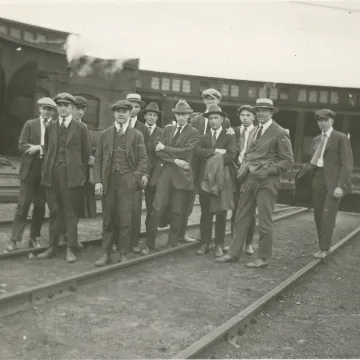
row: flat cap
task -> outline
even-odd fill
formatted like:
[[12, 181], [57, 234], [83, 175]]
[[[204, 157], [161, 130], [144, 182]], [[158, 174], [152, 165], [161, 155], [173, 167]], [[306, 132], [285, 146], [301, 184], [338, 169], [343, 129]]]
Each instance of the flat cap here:
[[75, 97], [72, 95], [68, 93], [59, 93], [59, 94], [55, 96], [54, 101], [56, 104], [60, 103], [64, 103], [75, 104]]
[[111, 106], [111, 110], [114, 111], [119, 108], [123, 108], [127, 109], [131, 111], [133, 108], [133, 107], [132, 103], [127, 100], [120, 100], [116, 102]]
[[221, 93], [217, 90], [213, 88], [208, 88], [210, 89], [207, 89], [202, 92], [202, 96], [203, 98], [207, 96], [209, 96], [213, 98], [221, 99], [222, 97]]
[[81, 96], [75, 96], [75, 105], [78, 107], [87, 107], [89, 106], [88, 101], [85, 97]]
[[336, 116], [336, 113], [333, 111], [329, 109], [322, 109], [315, 112], [315, 118], [316, 120], [320, 120], [322, 118], [331, 118], [335, 120]]
[[37, 102], [38, 105], [41, 106], [46, 106], [51, 107], [55, 109], [56, 107], [56, 103], [51, 98], [47, 97], [42, 97], [44, 98], [40, 98]]
[[237, 111], [237, 116], [240, 116], [241, 112], [245, 110], [250, 112], [255, 115], [256, 113], [255, 108], [250, 105], [244, 105], [240, 107], [239, 107]]

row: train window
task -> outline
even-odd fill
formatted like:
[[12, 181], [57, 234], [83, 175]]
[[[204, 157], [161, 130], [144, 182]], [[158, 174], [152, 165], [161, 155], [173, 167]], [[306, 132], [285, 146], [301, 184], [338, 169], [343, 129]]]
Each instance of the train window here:
[[181, 82], [179, 79], [173, 79], [172, 82], [172, 91], [176, 92], [180, 92], [180, 88]]
[[157, 90], [161, 89], [160, 88], [160, 81], [159, 77], [152, 77], [151, 82], [151, 88]]
[[43, 34], [37, 34], [37, 41], [40, 42], [45, 43], [47, 40], [45, 35]]
[[339, 104], [339, 94], [336, 92], [331, 92], [330, 95], [330, 103], [333, 104]]
[[221, 92], [222, 96], [227, 97], [229, 96], [229, 85], [225, 84], [222, 84], [221, 87]]
[[270, 88], [270, 93], [269, 95], [270, 99], [275, 100], [279, 99], [278, 98], [278, 89], [276, 88]]
[[7, 27], [5, 25], [1, 24], [0, 25], [0, 33], [5, 34], [7, 34]]
[[254, 99], [258, 97], [257, 96], [258, 91], [257, 87], [253, 86], [251, 87], [250, 87], [248, 91], [248, 95], [250, 99]]
[[168, 78], [162, 78], [162, 87], [161, 85], [162, 90], [167, 91], [171, 90], [170, 89], [170, 79]]
[[239, 86], [235, 85], [231, 85], [230, 91], [231, 95], [231, 97], [238, 97], [239, 95]]
[[34, 35], [33, 33], [28, 31], [24, 31], [23, 37], [24, 35], [24, 40], [27, 41], [31, 42], [34, 41]]
[[349, 100], [349, 105], [351, 106], [355, 106], [356, 104], [356, 95], [351, 93], [349, 93], [348, 102]]
[[319, 96], [319, 102], [324, 104], [328, 103], [328, 92], [326, 91], [320, 91]]
[[10, 28], [10, 36], [14, 37], [15, 38], [21, 38], [21, 33], [20, 29], [16, 28]]
[[313, 90], [311, 91], [309, 91], [309, 102], [312, 103], [316, 103], [317, 101], [318, 95], [317, 91]]
[[190, 80], [183, 80], [182, 87], [182, 91], [186, 93], [190, 93], [191, 91], [191, 84]]
[[307, 90], [303, 89], [299, 91], [298, 97], [298, 101], [301, 102], [306, 102], [307, 98]]
[[279, 96], [281, 100], [288, 100], [289, 98], [289, 91], [286, 89], [283, 88], [279, 90]]
[[259, 98], [267, 98], [267, 89], [265, 88], [260, 88], [259, 91]]

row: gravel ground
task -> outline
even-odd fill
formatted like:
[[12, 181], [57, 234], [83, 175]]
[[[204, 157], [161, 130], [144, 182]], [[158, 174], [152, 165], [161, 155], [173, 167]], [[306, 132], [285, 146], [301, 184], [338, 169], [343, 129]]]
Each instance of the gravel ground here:
[[[1, 360], [24, 359], [28, 349], [35, 349], [40, 343], [55, 344], [53, 353], [49, 347], [39, 347], [36, 353], [37, 359], [60, 358], [93, 359], [109, 359], [142, 357], [151, 358], [169, 358], [209, 332], [243, 309], [311, 260], [310, 254], [316, 250], [315, 237], [315, 229], [311, 212], [294, 218], [280, 221], [274, 225], [274, 257], [268, 268], [259, 270], [246, 269], [243, 264], [251, 257], [245, 255], [240, 263], [232, 264], [217, 264], [212, 254], [202, 257], [195, 256], [192, 251], [172, 255], [119, 272], [116, 277], [103, 283], [84, 288], [75, 295], [2, 319], [0, 327], [0, 331], [3, 335], [0, 341]], [[339, 214], [334, 241], [338, 240], [358, 226], [359, 217]], [[275, 331], [272, 339], [267, 343], [274, 344]], [[64, 353], [68, 357], [56, 357]], [[77, 350], [76, 355], [68, 352]]]
[[359, 283], [360, 271], [359, 261], [360, 255], [360, 237], [358, 236], [325, 263], [301, 280], [295, 288], [286, 292], [281, 298], [258, 316], [256, 325], [250, 326], [238, 342], [240, 346], [238, 349], [224, 341], [212, 347], [198, 357], [203, 358], [223, 359], [230, 358], [359, 358], [360, 352], [360, 287]]

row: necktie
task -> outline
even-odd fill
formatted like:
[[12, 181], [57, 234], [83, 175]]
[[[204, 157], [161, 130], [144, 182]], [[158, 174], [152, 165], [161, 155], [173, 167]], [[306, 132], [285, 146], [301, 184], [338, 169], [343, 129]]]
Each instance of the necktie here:
[[117, 134], [118, 136], [122, 136], [124, 134], [123, 129], [123, 125], [121, 124], [119, 124], [119, 129], [117, 130]]
[[257, 132], [256, 137], [254, 141], [258, 140], [262, 135], [263, 128], [264, 127], [260, 125]]
[[152, 134], [152, 131], [153, 127], [148, 125], [148, 127], [150, 135]]
[[177, 129], [172, 140], [172, 143], [174, 146], [181, 132], [182, 127], [177, 127]]
[[212, 138], [212, 147], [214, 147], [217, 139], [216, 136], [216, 131], [213, 131]]
[[61, 128], [64, 129], [66, 129], [65, 123], [66, 119], [67, 118], [62, 118]]
[[326, 138], [326, 134], [324, 132], [321, 137], [321, 139], [319, 144], [315, 151], [315, 152], [311, 160], [311, 164], [317, 166], [319, 160], [321, 156], [324, 146]]
[[246, 135], [247, 128], [244, 128], [240, 135], [240, 152], [242, 152], [245, 147], [245, 143]]

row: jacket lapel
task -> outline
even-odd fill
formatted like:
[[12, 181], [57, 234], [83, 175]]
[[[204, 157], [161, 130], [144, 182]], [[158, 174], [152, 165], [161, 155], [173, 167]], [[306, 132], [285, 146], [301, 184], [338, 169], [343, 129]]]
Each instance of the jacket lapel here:
[[325, 147], [324, 153], [331, 147], [334, 141], [334, 130], [333, 130], [330, 135], [330, 137], [329, 137]]
[[51, 127], [49, 128], [50, 135], [52, 138], [53, 142], [55, 145], [55, 149], [59, 148], [58, 147], [58, 122], [56, 121], [47, 126]]
[[134, 139], [135, 135], [135, 131], [132, 128], [128, 127], [126, 131], [126, 152], [127, 154], [130, 150], [132, 146]]
[[273, 122], [265, 131], [260, 138], [254, 141], [253, 140], [256, 133], [256, 131], [252, 134], [251, 143], [252, 146], [255, 147], [258, 145], [263, 143], [272, 136], [273, 131], [275, 123]]
[[38, 120], [35, 125], [35, 130], [38, 136], [40, 142], [41, 140], [41, 120], [39, 117]]
[[187, 136], [189, 128], [189, 126], [192, 126], [188, 124], [183, 128], [183, 129], [176, 141], [175, 145], [178, 146], [182, 139], [183, 139]]
[[[216, 148], [222, 140], [223, 136], [224, 137], [226, 133], [227, 132], [223, 129], [220, 133], [215, 143], [214, 147]], [[211, 141], [210, 142], [211, 144]]]
[[69, 143], [76, 132], [78, 127], [78, 124], [73, 118], [69, 124], [69, 130], [67, 134], [66, 146]]
[[168, 134], [168, 140], [167, 145], [170, 146], [172, 145], [172, 142], [176, 128], [176, 125], [173, 125], [169, 131]]
[[109, 128], [106, 136], [106, 140], [108, 145], [109, 151], [111, 154], [114, 149], [114, 140], [115, 134], [117, 130], [116, 129], [114, 124], [113, 126]]

